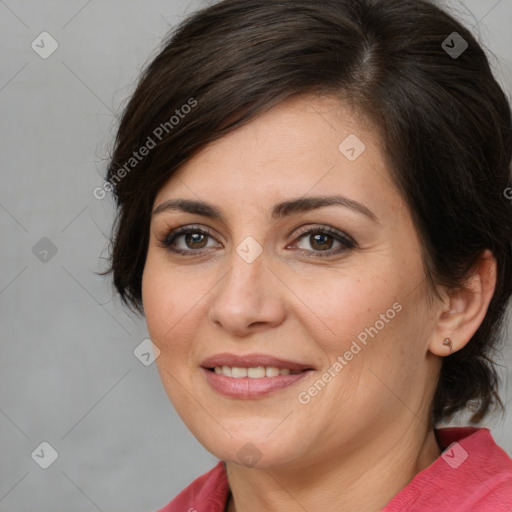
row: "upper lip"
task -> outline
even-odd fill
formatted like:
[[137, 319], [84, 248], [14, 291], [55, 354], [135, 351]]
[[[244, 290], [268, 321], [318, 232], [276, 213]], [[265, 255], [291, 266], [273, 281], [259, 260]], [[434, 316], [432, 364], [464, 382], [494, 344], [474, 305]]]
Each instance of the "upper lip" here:
[[310, 370], [313, 369], [311, 365], [283, 359], [263, 354], [254, 354], [240, 355], [228, 353], [220, 353], [207, 358], [201, 362], [201, 367], [206, 368], [213, 368], [217, 366], [223, 366], [247, 368], [260, 366], [271, 367], [276, 367], [282, 369], [288, 369], [296, 371]]

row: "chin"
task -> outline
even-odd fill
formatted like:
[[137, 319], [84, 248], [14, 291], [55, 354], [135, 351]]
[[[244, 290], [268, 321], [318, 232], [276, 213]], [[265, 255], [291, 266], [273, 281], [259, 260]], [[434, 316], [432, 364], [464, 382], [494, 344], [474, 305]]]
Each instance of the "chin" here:
[[249, 468], [264, 469], [275, 469], [288, 466], [294, 464], [301, 455], [298, 451], [298, 446], [304, 447], [304, 443], [299, 441], [295, 445], [292, 439], [287, 439], [286, 444], [283, 443], [282, 436], [276, 435], [275, 439], [269, 439], [267, 430], [265, 434], [250, 436], [246, 435], [229, 437], [226, 433], [222, 439], [213, 439], [209, 436], [207, 439], [203, 439], [198, 435], [194, 435], [204, 447], [208, 451], [218, 458], [225, 462], [235, 464]]

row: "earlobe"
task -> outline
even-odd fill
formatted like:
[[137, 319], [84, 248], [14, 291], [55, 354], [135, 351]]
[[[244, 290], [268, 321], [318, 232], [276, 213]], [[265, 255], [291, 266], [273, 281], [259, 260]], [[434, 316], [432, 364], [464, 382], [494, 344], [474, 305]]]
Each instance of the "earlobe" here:
[[449, 348], [449, 352], [452, 353], [453, 345], [450, 339], [451, 338], [445, 338], [443, 342], [443, 345], [448, 347]]
[[441, 357], [447, 356], [461, 349], [468, 343], [483, 321], [496, 286], [496, 261], [491, 251], [486, 249], [472, 269], [462, 288], [447, 292], [447, 298], [439, 309], [438, 320], [429, 345], [429, 351]]

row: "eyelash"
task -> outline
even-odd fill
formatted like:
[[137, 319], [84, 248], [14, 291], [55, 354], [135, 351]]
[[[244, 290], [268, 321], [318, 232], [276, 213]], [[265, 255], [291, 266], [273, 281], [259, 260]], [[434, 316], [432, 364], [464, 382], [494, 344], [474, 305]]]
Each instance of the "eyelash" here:
[[[332, 249], [324, 251], [298, 250], [308, 257], [317, 258], [317, 257], [324, 258], [336, 255], [349, 249], [353, 249], [358, 246], [351, 238], [336, 230], [327, 226], [317, 226], [297, 232], [296, 238], [301, 239], [306, 237], [306, 235], [312, 236], [318, 234], [325, 234], [329, 235], [344, 246], [344, 248]], [[180, 235], [194, 233], [198, 233], [209, 237], [214, 238], [211, 232], [206, 229], [190, 226], [173, 229], [165, 235], [163, 239], [159, 239], [159, 246], [177, 254], [185, 256], [190, 255], [200, 255], [208, 249], [193, 249], [189, 250], [175, 249], [171, 248], [172, 245]]]

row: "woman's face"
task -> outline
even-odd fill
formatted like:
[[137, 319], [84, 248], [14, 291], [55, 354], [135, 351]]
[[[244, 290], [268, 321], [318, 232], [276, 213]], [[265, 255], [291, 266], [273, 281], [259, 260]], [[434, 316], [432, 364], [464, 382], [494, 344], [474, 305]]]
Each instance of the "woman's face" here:
[[[435, 315], [427, 300], [427, 286], [421, 260], [420, 246], [408, 208], [394, 187], [375, 132], [335, 99], [309, 96], [288, 101], [204, 149], [167, 182], [156, 197], [150, 230], [150, 239], [142, 285], [143, 303], [150, 337], [161, 353], [156, 361], [166, 393], [190, 431], [214, 455], [226, 461], [264, 468], [308, 465], [361, 450], [388, 450], [382, 436], [395, 444], [409, 427], [426, 422], [440, 361], [427, 350], [435, 329]], [[166, 203], [171, 200], [189, 200], [188, 206]], [[191, 232], [175, 234], [184, 227]], [[168, 247], [161, 243], [167, 237]]]

